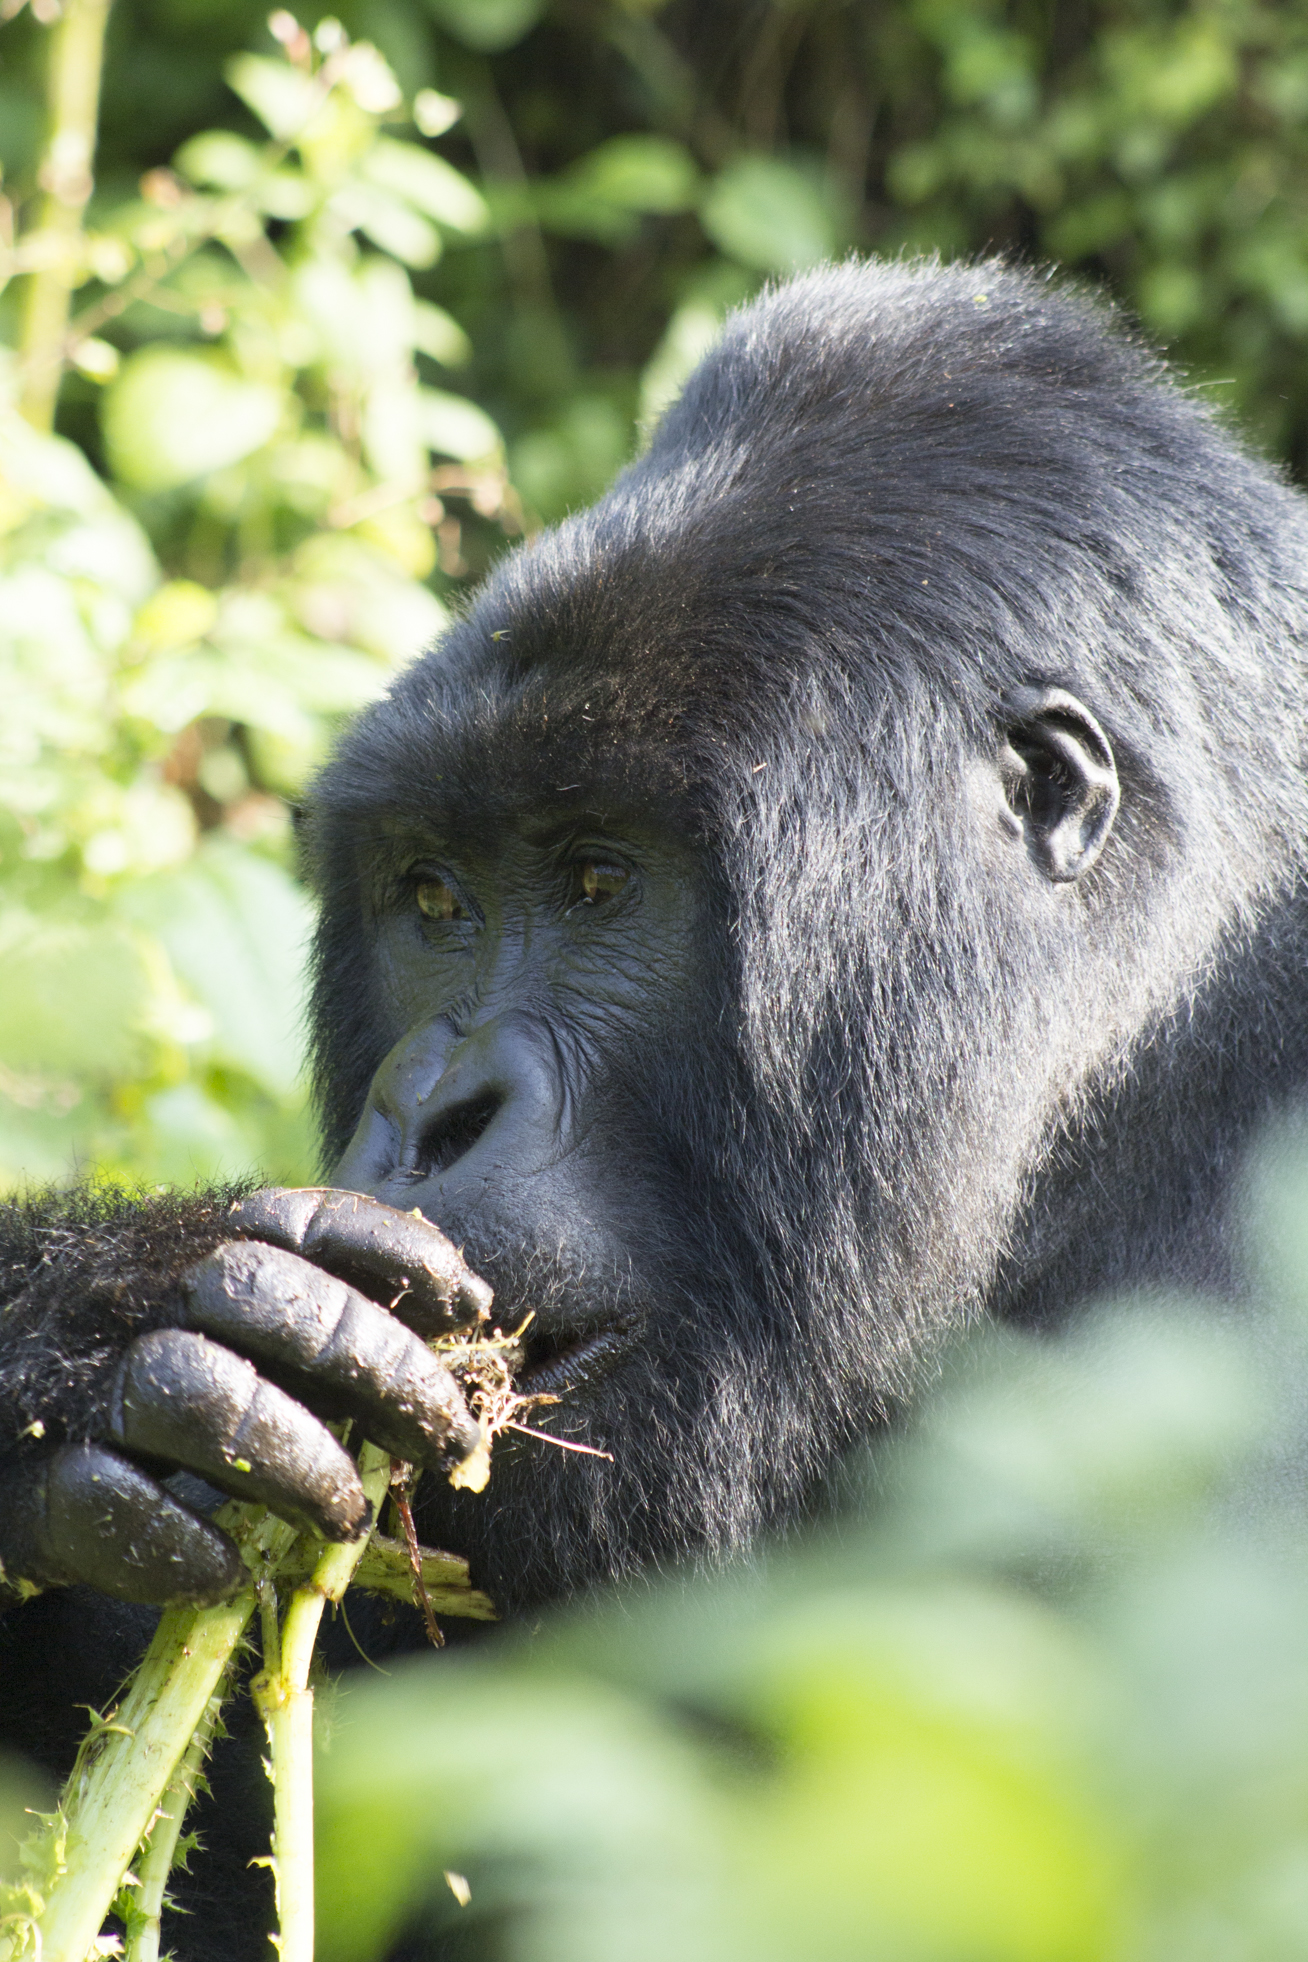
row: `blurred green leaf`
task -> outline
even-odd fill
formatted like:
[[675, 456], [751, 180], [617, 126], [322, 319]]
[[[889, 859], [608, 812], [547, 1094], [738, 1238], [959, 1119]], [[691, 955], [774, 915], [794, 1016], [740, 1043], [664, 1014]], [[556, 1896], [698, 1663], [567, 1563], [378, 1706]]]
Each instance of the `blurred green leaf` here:
[[125, 482], [144, 490], [156, 491], [181, 485], [243, 458], [270, 440], [286, 410], [281, 392], [269, 385], [243, 379], [218, 357], [165, 347], [148, 347], [128, 359], [107, 394], [104, 411], [104, 434], [113, 469]]
[[501, 447], [501, 436], [494, 423], [477, 405], [464, 398], [433, 389], [421, 389], [417, 399], [418, 427], [424, 442], [434, 451], [463, 460], [473, 461], [492, 454]]
[[1308, 1812], [1308, 1545], [1304, 1509], [1306, 1331], [1251, 1307], [1241, 1328], [1187, 1306], [1135, 1302], [1090, 1321], [1069, 1341], [985, 1338], [958, 1353], [915, 1428], [877, 1448], [865, 1505], [804, 1545], [792, 1539], [742, 1571], [643, 1582], [575, 1609], [478, 1657], [410, 1662], [387, 1683], [357, 1680], [340, 1695], [320, 1769], [321, 1897], [328, 1955], [352, 1962], [380, 1955], [412, 1917], [439, 1929], [456, 1918], [436, 1878], [447, 1865], [468, 1877], [473, 1942], [513, 1918], [516, 1952], [529, 1956], [709, 1953], [719, 1962], [891, 1956], [913, 1962], [1101, 1962], [1109, 1956], [1233, 1955], [1290, 1959], [1308, 1938], [1301, 1831]]
[[323, 104], [324, 92], [311, 76], [284, 61], [243, 53], [226, 63], [225, 74], [229, 85], [254, 112], [273, 136], [284, 141], [294, 139], [308, 127]]
[[288, 1097], [297, 1089], [300, 1073], [303, 972], [313, 917], [306, 896], [280, 867], [228, 841], [208, 840], [185, 868], [134, 884], [119, 900], [118, 912], [160, 942], [193, 999], [205, 1007], [211, 1026], [205, 1053], [214, 1060], [244, 1073], [274, 1097]]
[[19, 1077], [30, 1075], [106, 1080], [138, 1072], [144, 1064], [152, 993], [148, 948], [124, 926], [107, 921], [31, 917], [14, 907], [0, 915], [0, 1051], [6, 1068]]
[[696, 197], [700, 174], [684, 145], [656, 135], [635, 135], [610, 138], [578, 162], [569, 174], [577, 188], [598, 199], [639, 212], [672, 213], [690, 209]]
[[[423, 1671], [404, 1670], [371, 1701], [344, 1700], [319, 1772], [319, 1927], [324, 1962], [348, 1962], [380, 1954], [413, 1903], [429, 1904], [439, 1921], [454, 1917], [439, 1874], [445, 1864], [462, 1871], [484, 1847], [504, 1852], [503, 1885], [482, 1869], [473, 1893], [480, 1913], [515, 1912], [522, 1952], [572, 1962], [661, 1962], [668, 1956], [714, 1962], [724, 1954], [723, 1901], [711, 1867], [722, 1846], [723, 1822], [714, 1794], [696, 1778], [693, 1757], [672, 1726], [592, 1684], [549, 1683], [457, 1665], [452, 1681], [438, 1681]], [[523, 1894], [522, 1872], [550, 1874], [550, 1886]]]
[[446, 366], [464, 366], [472, 359], [472, 345], [466, 333], [444, 309], [426, 301], [416, 301], [413, 316], [414, 347]]
[[[572, 166], [564, 175], [537, 188], [534, 205], [542, 223], [554, 231], [615, 244], [634, 235], [640, 214], [678, 212], [692, 208], [699, 190], [699, 175], [685, 146], [655, 136], [614, 137]], [[508, 206], [501, 206], [501, 223], [514, 222]]]
[[233, 133], [222, 130], [211, 130], [191, 138], [177, 153], [174, 160], [176, 167], [194, 183], [231, 191], [247, 190], [257, 179], [264, 167], [260, 153], [254, 145]]
[[520, 437], [511, 449], [511, 472], [525, 499], [544, 519], [551, 520], [592, 499], [608, 483], [628, 457], [631, 443], [629, 424], [619, 406], [604, 396], [576, 397], [554, 427], [532, 431]]
[[442, 245], [440, 233], [429, 221], [402, 199], [395, 197], [365, 181], [354, 181], [338, 191], [332, 201], [332, 211], [349, 228], [362, 230], [377, 246], [408, 266], [421, 269], [432, 266], [440, 256]]
[[382, 136], [370, 147], [360, 167], [366, 181], [402, 198], [446, 227], [473, 236], [484, 230], [489, 219], [485, 200], [467, 179], [437, 155], [417, 145]]
[[724, 253], [746, 265], [768, 271], [785, 272], [797, 270], [831, 256], [839, 240], [830, 205], [805, 171], [776, 157], [748, 156], [731, 165], [712, 182], [701, 207], [701, 219], [707, 233]]
[[523, 38], [545, 11], [545, 0], [426, 0], [427, 9], [449, 32], [468, 47], [484, 52], [494, 52], [510, 47]]

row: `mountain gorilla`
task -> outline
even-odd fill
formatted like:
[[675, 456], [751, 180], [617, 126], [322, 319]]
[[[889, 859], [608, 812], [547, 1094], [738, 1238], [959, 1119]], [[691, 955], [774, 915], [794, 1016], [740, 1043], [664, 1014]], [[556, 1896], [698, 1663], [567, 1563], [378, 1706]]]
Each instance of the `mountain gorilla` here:
[[[363, 1517], [355, 1472], [321, 1419], [353, 1414], [372, 1437], [429, 1466], [454, 1463], [475, 1438], [452, 1382], [418, 1338], [475, 1313], [490, 1283], [504, 1329], [533, 1312], [520, 1387], [562, 1397], [534, 1421], [611, 1459], [502, 1439], [484, 1496], [423, 1482], [423, 1536], [471, 1555], [475, 1580], [513, 1610], [655, 1559], [724, 1553], [807, 1506], [845, 1450], [897, 1407], [941, 1334], [984, 1312], [1045, 1324], [1086, 1294], [1174, 1281], [1227, 1292], [1238, 1284], [1229, 1208], [1248, 1136], [1308, 1078], [1307, 520], [1304, 503], [1087, 300], [1013, 269], [851, 264], [802, 277], [737, 313], [641, 456], [603, 500], [507, 559], [454, 630], [355, 725], [311, 794], [305, 841], [323, 918], [316, 951], [315, 1057], [330, 1186], [370, 1199], [30, 1200], [5, 1216], [0, 1553], [23, 1604], [2, 1625], [13, 1734], [29, 1745], [41, 1711], [125, 1660], [143, 1617], [106, 1602], [214, 1597], [235, 1584], [234, 1557], [178, 1469], [344, 1537]], [[186, 1953], [232, 1953], [208, 1916]]]

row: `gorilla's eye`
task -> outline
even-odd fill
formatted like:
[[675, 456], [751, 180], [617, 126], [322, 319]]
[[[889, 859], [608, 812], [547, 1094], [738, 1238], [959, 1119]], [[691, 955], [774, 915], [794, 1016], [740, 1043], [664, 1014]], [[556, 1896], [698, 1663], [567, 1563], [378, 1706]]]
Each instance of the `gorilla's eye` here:
[[614, 863], [591, 859], [580, 860], [577, 868], [581, 898], [588, 903], [600, 903], [617, 895], [628, 882], [629, 874], [626, 869]]
[[453, 889], [443, 880], [435, 878], [424, 878], [416, 885], [415, 894], [419, 910], [426, 918], [437, 921], [454, 921], [467, 919], [469, 915], [466, 908]]

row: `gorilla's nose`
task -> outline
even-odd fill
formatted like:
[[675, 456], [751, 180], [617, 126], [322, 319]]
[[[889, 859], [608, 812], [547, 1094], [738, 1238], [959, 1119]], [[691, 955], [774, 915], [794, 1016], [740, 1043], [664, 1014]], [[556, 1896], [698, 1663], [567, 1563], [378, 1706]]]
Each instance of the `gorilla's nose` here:
[[564, 1091], [556, 1056], [546, 1031], [525, 1016], [505, 1014], [460, 1037], [444, 1018], [407, 1034], [388, 1055], [375, 1076], [361, 1121], [334, 1175], [334, 1184], [410, 1208], [417, 1201], [419, 1185], [437, 1204], [477, 1196], [464, 1188], [513, 1183], [542, 1171], [559, 1153], [563, 1127]]

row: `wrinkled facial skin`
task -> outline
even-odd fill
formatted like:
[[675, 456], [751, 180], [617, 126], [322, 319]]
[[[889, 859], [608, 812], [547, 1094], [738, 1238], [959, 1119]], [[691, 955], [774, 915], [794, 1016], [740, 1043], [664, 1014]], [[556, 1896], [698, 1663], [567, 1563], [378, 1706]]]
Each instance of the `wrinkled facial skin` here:
[[[482, 1500], [429, 1488], [421, 1497], [424, 1531], [474, 1553], [506, 1606], [624, 1566], [620, 1516], [649, 1551], [649, 1511], [666, 1512], [668, 1495], [648, 1476], [646, 1435], [696, 1407], [698, 1300], [690, 1248], [709, 1234], [678, 1131], [684, 1126], [666, 1087], [680, 1078], [704, 1008], [705, 893], [693, 851], [645, 822], [564, 810], [461, 821], [457, 833], [391, 819], [366, 853], [361, 873], [376, 919], [374, 974], [383, 1032], [393, 1040], [332, 1183], [437, 1221], [496, 1291], [493, 1321], [508, 1333], [529, 1317], [519, 1388], [558, 1399], [523, 1414], [532, 1426], [613, 1454], [614, 1463], [511, 1436], [497, 1443], [491, 1489]], [[676, 1545], [681, 1531], [667, 1518], [653, 1542]]]

